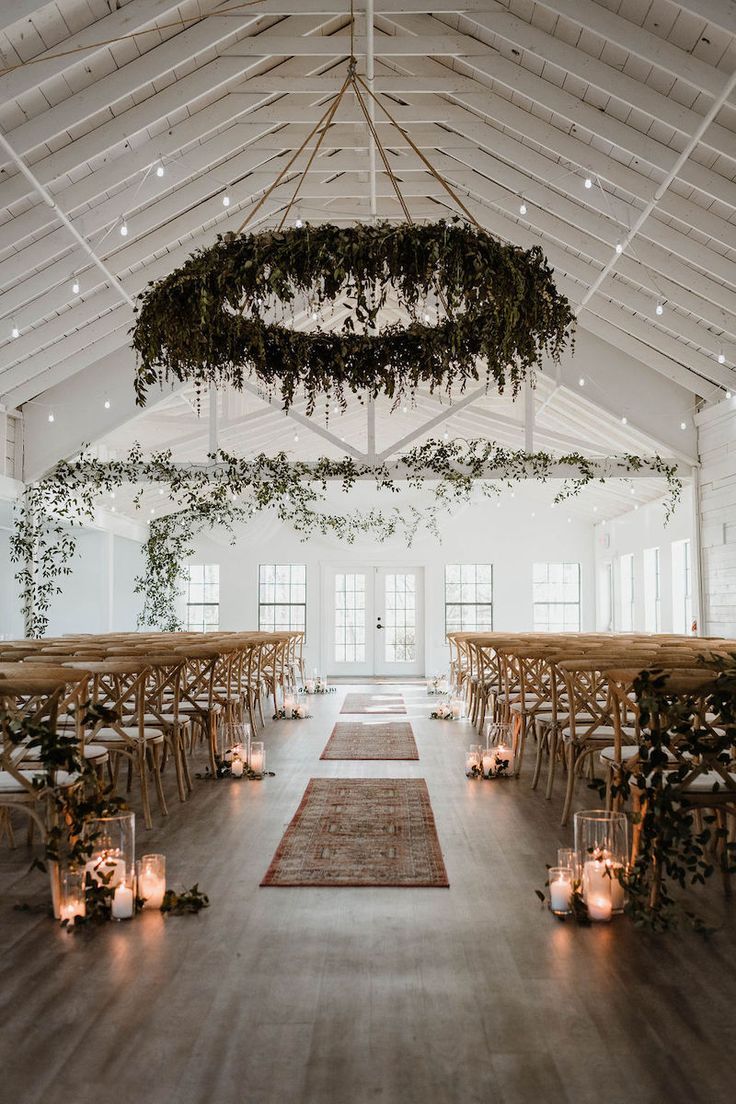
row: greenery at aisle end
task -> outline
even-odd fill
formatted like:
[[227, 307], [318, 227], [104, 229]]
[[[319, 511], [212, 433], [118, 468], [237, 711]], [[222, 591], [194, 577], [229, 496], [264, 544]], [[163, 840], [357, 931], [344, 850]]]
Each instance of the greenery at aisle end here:
[[[569, 301], [557, 290], [544, 254], [538, 246], [525, 251], [458, 220], [427, 224], [311, 225], [239, 235], [227, 234], [210, 247], [193, 253], [180, 268], [143, 291], [131, 342], [138, 356], [136, 390], [138, 405], [144, 405], [149, 388], [171, 379], [194, 382], [200, 387], [229, 385], [241, 390], [246, 379], [254, 376], [270, 393], [279, 392], [286, 410], [303, 391], [310, 415], [320, 397], [345, 407], [349, 394], [387, 395], [398, 402], [421, 386], [449, 393], [483, 377], [501, 392], [509, 383], [514, 396], [547, 355], [555, 363], [573, 335], [574, 317]], [[381, 310], [396, 305], [408, 315], [408, 324], [381, 325]], [[294, 328], [299, 314], [311, 329]], [[339, 312], [345, 305], [350, 308], [340, 326]]]
[[[682, 485], [675, 468], [657, 456], [624, 455], [606, 460], [605, 469], [594, 459], [575, 452], [555, 457], [549, 453], [507, 449], [485, 439], [429, 441], [401, 454], [396, 460], [367, 466], [348, 457], [294, 462], [284, 451], [272, 457], [261, 454], [251, 459], [238, 458], [221, 451], [210, 456], [207, 464], [177, 464], [169, 451], [145, 457], [138, 445], [124, 459], [102, 461], [86, 454], [74, 461], [61, 461], [44, 479], [28, 486], [16, 509], [15, 526], [10, 539], [12, 561], [16, 564], [27, 637], [43, 636], [48, 626], [49, 609], [63, 577], [71, 573], [78, 528], [93, 521], [100, 498], [123, 486], [137, 487], [133, 503], [139, 508], [146, 488], [153, 484], [168, 491], [170, 512], [151, 521], [142, 576], [136, 582], [136, 590], [145, 597], [140, 624], [171, 632], [181, 627], [175, 611], [186, 559], [193, 555], [195, 537], [206, 529], [222, 527], [234, 537], [234, 523], [250, 520], [259, 510], [272, 508], [280, 520], [296, 529], [305, 539], [316, 533], [335, 536], [351, 544], [361, 532], [381, 541], [397, 533], [410, 545], [421, 526], [439, 539], [439, 522], [451, 507], [468, 503], [475, 491], [486, 496], [496, 495], [501, 485], [511, 486], [528, 477], [543, 482], [567, 472], [554, 501], [559, 502], [579, 493], [590, 482], [626, 477], [642, 470], [666, 479], [668, 491], [664, 507], [668, 518], [678, 502]], [[412, 505], [345, 513], [322, 512], [329, 484], [336, 483], [346, 493], [361, 479], [374, 479], [377, 489], [398, 494], [403, 486], [430, 492], [430, 502], [422, 511]]]

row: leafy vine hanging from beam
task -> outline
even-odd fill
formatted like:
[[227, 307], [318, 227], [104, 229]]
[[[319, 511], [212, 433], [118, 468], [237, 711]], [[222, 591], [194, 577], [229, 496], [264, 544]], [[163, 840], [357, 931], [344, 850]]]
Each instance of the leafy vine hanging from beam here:
[[[352, 543], [361, 532], [381, 541], [399, 532], [409, 545], [420, 527], [439, 537], [438, 520], [448, 506], [467, 503], [476, 488], [482, 495], [496, 495], [500, 483], [508, 486], [531, 477], [542, 483], [565, 474], [554, 501], [559, 502], [579, 493], [589, 483], [646, 471], [666, 479], [668, 492], [664, 507], [668, 518], [679, 500], [682, 485], [675, 467], [658, 457], [627, 455], [607, 459], [604, 463], [578, 453], [555, 456], [549, 453], [506, 449], [484, 439], [429, 441], [402, 454], [396, 461], [367, 466], [348, 458], [292, 461], [286, 453], [243, 459], [218, 451], [205, 465], [175, 463], [169, 451], [145, 457], [138, 445], [122, 460], [101, 461], [86, 455], [75, 461], [62, 461], [42, 481], [29, 485], [16, 510], [16, 525], [11, 537], [11, 559], [17, 566], [27, 636], [45, 635], [52, 598], [61, 591], [61, 579], [70, 574], [77, 545], [76, 530], [93, 522], [99, 498], [122, 486], [138, 486], [133, 504], [140, 505], [145, 485], [155, 484], [167, 489], [172, 509], [168, 515], [151, 521], [143, 574], [136, 581], [136, 591], [145, 597], [141, 624], [171, 630], [179, 627], [174, 609], [185, 561], [193, 550], [193, 539], [204, 529], [223, 527], [234, 536], [234, 523], [249, 521], [259, 510], [272, 508], [280, 520], [296, 529], [304, 539], [319, 532]], [[422, 512], [412, 505], [333, 514], [322, 509], [329, 484], [336, 481], [345, 493], [362, 479], [374, 480], [378, 489], [399, 493], [402, 486], [431, 491], [430, 503]]]
[[[212, 246], [192, 254], [183, 266], [143, 292], [132, 341], [138, 356], [136, 390], [138, 405], [144, 405], [149, 388], [170, 378], [203, 386], [228, 384], [238, 389], [252, 375], [272, 393], [278, 390], [286, 410], [301, 390], [306, 394], [308, 415], [322, 396], [345, 407], [349, 393], [385, 394], [398, 402], [422, 385], [448, 394], [482, 378], [502, 392], [508, 383], [514, 396], [548, 355], [555, 363], [572, 337], [574, 318], [569, 302], [557, 289], [541, 248], [525, 250], [499, 241], [481, 229], [454, 220], [429, 224], [321, 225], [222, 237]], [[317, 324], [310, 332], [266, 320], [265, 316], [276, 303], [291, 308], [297, 302]], [[331, 332], [319, 324], [327, 309], [345, 301], [351, 309], [341, 329]], [[410, 322], [381, 326], [381, 315], [392, 292]]]

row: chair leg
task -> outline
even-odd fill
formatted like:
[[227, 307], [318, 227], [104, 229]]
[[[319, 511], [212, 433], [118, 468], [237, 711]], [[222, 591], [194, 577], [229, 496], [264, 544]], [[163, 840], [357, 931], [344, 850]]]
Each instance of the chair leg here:
[[151, 761], [155, 787], [157, 794], [160, 810], [163, 816], [168, 816], [168, 810], [162, 783], [160, 765], [161, 747], [155, 744], [151, 746]]
[[537, 750], [534, 771], [531, 786], [534, 791], [537, 788], [541, 772], [544, 748], [549, 739], [549, 729], [547, 728], [542, 736], [538, 729], [536, 722], [534, 726], [537, 737]]
[[567, 747], [567, 761], [568, 773], [566, 794], [561, 821], [561, 826], [566, 826], [568, 822], [574, 795], [576, 776], [576, 753], [574, 745], [571, 741]]
[[150, 805], [150, 798], [148, 788], [148, 784], [145, 743], [141, 739], [137, 752], [137, 764], [141, 787], [141, 797], [143, 808], [145, 827], [150, 830], [153, 826]]

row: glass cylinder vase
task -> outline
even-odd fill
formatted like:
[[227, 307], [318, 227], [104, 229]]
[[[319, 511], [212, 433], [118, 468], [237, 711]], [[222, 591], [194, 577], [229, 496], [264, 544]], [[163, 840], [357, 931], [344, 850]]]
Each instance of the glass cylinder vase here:
[[134, 872], [135, 856], [135, 814], [131, 810], [107, 817], [90, 819], [86, 825], [85, 836], [92, 849], [84, 869], [94, 881], [113, 889], [128, 878]]
[[143, 856], [137, 865], [137, 891], [138, 897], [144, 899], [143, 909], [161, 909], [166, 889], [166, 862], [164, 854], [148, 854]]
[[557, 916], [568, 915], [571, 911], [571, 901], [573, 889], [573, 872], [568, 866], [563, 867], [552, 867], [549, 871], [550, 909]]
[[72, 925], [77, 917], [84, 918], [86, 914], [85, 883], [85, 872], [84, 868], [75, 867], [61, 868], [60, 874], [59, 919]]
[[487, 724], [486, 735], [486, 742], [487, 756], [491, 761], [491, 769], [488, 777], [513, 777], [515, 766], [515, 756], [513, 732], [512, 724], [492, 721]]
[[628, 833], [628, 820], [625, 813], [599, 809], [581, 811], [574, 814], [574, 835], [578, 869], [580, 873], [582, 897], [588, 909], [590, 919], [604, 921], [623, 911], [625, 900], [624, 888], [620, 879], [627, 867], [629, 854]]
[[263, 777], [265, 770], [265, 747], [263, 741], [251, 741], [250, 752], [249, 766], [251, 770], [256, 777]]

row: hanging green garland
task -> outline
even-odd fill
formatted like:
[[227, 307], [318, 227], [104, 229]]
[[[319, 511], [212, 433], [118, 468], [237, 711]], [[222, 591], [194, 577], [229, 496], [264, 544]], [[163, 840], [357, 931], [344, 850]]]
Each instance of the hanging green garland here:
[[[218, 452], [203, 465], [175, 463], [169, 451], [144, 457], [138, 445], [122, 460], [101, 461], [86, 455], [75, 461], [59, 463], [42, 481], [29, 485], [17, 509], [15, 528], [10, 538], [11, 560], [17, 564], [26, 634], [33, 637], [45, 634], [50, 606], [64, 576], [71, 573], [77, 543], [75, 530], [93, 521], [99, 497], [123, 486], [139, 486], [134, 503], [139, 506], [145, 483], [167, 487], [172, 512], [152, 522], [144, 551], [144, 569], [135, 589], [145, 597], [141, 623], [165, 630], [177, 630], [176, 599], [186, 559], [192, 554], [194, 537], [205, 529], [223, 527], [234, 536], [234, 523], [247, 521], [262, 509], [272, 508], [280, 520], [296, 529], [304, 539], [313, 534], [330, 535], [351, 544], [362, 533], [382, 542], [398, 532], [408, 546], [421, 526], [438, 538], [440, 517], [452, 506], [467, 503], [475, 490], [488, 497], [497, 494], [500, 484], [510, 485], [530, 477], [542, 482], [565, 475], [554, 501], [561, 502], [594, 481], [621, 478], [643, 469], [667, 480], [665, 510], [667, 519], [678, 502], [682, 485], [675, 468], [657, 456], [623, 455], [601, 463], [575, 452], [557, 457], [549, 453], [507, 449], [485, 439], [430, 441], [406, 451], [394, 461], [373, 465], [361, 464], [348, 457], [336, 460], [323, 457], [313, 463], [293, 461], [284, 453], [245, 459]], [[374, 479], [377, 489], [399, 493], [403, 486], [430, 491], [430, 504], [421, 511], [409, 502], [387, 509], [330, 513], [322, 509], [329, 482], [338, 481], [343, 493], [365, 478]]]
[[[430, 224], [319, 225], [248, 235], [228, 234], [211, 247], [194, 253], [181, 267], [142, 293], [132, 344], [139, 357], [135, 388], [139, 405], [144, 405], [149, 388], [170, 378], [203, 386], [228, 384], [238, 389], [252, 375], [271, 392], [279, 391], [286, 410], [303, 390], [311, 414], [320, 396], [345, 405], [349, 394], [384, 394], [396, 400], [412, 395], [420, 385], [449, 393], [483, 377], [502, 391], [509, 383], [514, 396], [547, 355], [556, 363], [572, 335], [574, 317], [568, 300], [558, 292], [541, 248], [524, 251], [460, 221]], [[302, 331], [264, 319], [275, 304], [304, 309], [318, 318], [343, 301], [351, 308], [342, 329]], [[380, 315], [392, 294], [409, 316], [409, 324], [380, 326]]]

